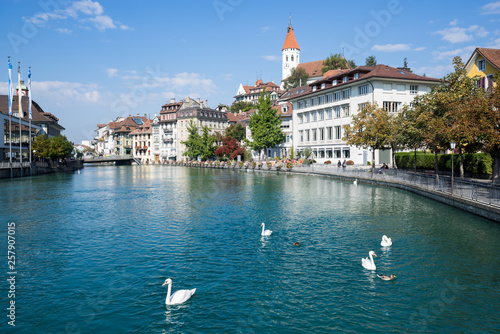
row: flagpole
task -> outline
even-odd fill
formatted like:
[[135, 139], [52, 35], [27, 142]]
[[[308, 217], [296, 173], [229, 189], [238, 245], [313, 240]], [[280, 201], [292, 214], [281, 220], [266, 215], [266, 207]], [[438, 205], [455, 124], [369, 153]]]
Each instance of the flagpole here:
[[12, 66], [10, 59], [10, 55], [8, 58], [8, 62], [9, 84], [9, 135], [9, 157], [10, 173], [10, 177], [13, 178], [12, 153], [12, 97], [13, 93], [12, 86], [12, 80], [11, 76]]
[[31, 67], [29, 67], [28, 80], [28, 87], [29, 107], [29, 152], [30, 172], [30, 176], [32, 176], [32, 139], [31, 132], [32, 112], [32, 107], [31, 86]]
[[20, 77], [21, 79], [20, 66], [20, 60], [18, 63], [18, 91], [19, 111], [19, 128], [20, 126], [19, 132], [20, 136], [19, 140], [20, 158], [20, 174], [21, 178], [23, 176], [22, 161], [22, 116], [23, 118], [22, 105], [21, 103], [22, 97], [21, 82]]

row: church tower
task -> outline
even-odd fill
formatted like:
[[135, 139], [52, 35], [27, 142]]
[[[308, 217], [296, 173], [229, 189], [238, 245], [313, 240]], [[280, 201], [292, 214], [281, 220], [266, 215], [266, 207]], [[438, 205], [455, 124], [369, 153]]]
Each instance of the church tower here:
[[282, 80], [283, 80], [290, 76], [292, 68], [295, 68], [300, 62], [299, 55], [300, 57], [300, 48], [296, 40], [293, 29], [291, 23], [291, 19], [287, 29], [287, 34], [283, 45], [282, 52]]

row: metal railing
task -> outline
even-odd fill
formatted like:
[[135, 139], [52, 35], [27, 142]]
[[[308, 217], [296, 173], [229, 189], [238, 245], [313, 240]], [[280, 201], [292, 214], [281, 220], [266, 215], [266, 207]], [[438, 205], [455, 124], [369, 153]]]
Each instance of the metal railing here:
[[453, 184], [453, 193], [452, 188], [451, 176], [443, 175], [438, 176], [388, 169], [390, 170], [383, 170], [375, 169], [374, 173], [368, 168], [357, 168], [349, 166], [345, 168], [329, 165], [313, 165], [309, 166], [295, 166], [293, 171], [300, 172], [334, 175], [342, 177], [366, 179], [396, 183], [442, 193], [451, 196], [468, 200], [496, 207], [500, 207], [500, 187], [492, 184], [490, 180], [473, 180], [454, 177]]

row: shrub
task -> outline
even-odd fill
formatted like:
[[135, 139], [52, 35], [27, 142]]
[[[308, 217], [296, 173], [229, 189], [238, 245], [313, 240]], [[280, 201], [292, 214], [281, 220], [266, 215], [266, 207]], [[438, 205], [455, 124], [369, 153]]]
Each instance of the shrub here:
[[354, 165], [354, 161], [350, 160], [349, 160], [345, 162], [347, 163], [345, 164], [350, 165]]
[[329, 160], [328, 160], [323, 163], [325, 164], [329, 164], [333, 163]]

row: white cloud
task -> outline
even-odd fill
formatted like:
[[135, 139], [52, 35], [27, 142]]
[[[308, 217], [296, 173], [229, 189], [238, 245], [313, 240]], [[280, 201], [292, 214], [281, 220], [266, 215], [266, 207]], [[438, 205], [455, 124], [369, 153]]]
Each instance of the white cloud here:
[[412, 50], [414, 51], [419, 52], [422, 51], [423, 51], [427, 48], [425, 47], [418, 47], [414, 49]]
[[115, 21], [109, 16], [104, 14], [104, 10], [99, 2], [90, 0], [81, 0], [77, 1], [69, 2], [66, 8], [59, 8], [55, 9], [51, 12], [41, 13], [35, 15], [29, 18], [25, 18], [25, 20], [39, 26], [45, 26], [50, 21], [74, 19], [80, 22], [92, 22], [95, 28], [101, 31], [105, 31], [107, 29], [115, 29], [118, 27], [123, 30], [131, 30], [131, 28]]
[[454, 70], [452, 63], [450, 61], [449, 65], [429, 66], [425, 66], [420, 68], [416, 68], [415, 67], [414, 72], [420, 75], [424, 75], [424, 73], [427, 77], [434, 78], [442, 78]]
[[95, 84], [86, 84], [74, 82], [52, 81], [35, 81], [32, 85], [33, 99], [36, 100], [36, 96], [43, 96], [45, 100], [53, 99], [58, 101], [61, 104], [76, 102], [83, 103], [95, 103], [99, 102], [100, 96], [99, 87]]
[[66, 28], [56, 28], [58, 29], [54, 29], [58, 32], [62, 34], [68, 34], [68, 35], [72, 33], [72, 31]]
[[370, 49], [374, 51], [389, 52], [394, 52], [410, 50], [410, 45], [408, 44], [388, 44], [384, 45], [375, 45]]
[[456, 26], [458, 23], [458, 19], [455, 19], [448, 24], [451, 26]]
[[264, 33], [270, 30], [272, 28], [269, 26], [264, 26], [266, 27], [261, 27], [261, 32]]
[[468, 28], [452, 27], [437, 31], [432, 34], [442, 35], [442, 39], [449, 42], [454, 44], [457, 43], [472, 41], [474, 37], [474, 34], [479, 37], [486, 37], [490, 33], [483, 28], [477, 25], [473, 25]]
[[500, 38], [498, 38], [494, 40], [490, 43], [489, 47], [492, 48], [500, 49]]
[[269, 61], [281, 61], [281, 57], [280, 56], [272, 55], [265, 55], [260, 57], [262, 58]]
[[106, 74], [107, 72], [108, 77], [116, 77], [118, 74], [118, 69], [114, 68], [108, 68], [110, 69], [106, 69]]
[[482, 13], [481, 13], [482, 15], [489, 14], [500, 14], [500, 1], [495, 2], [489, 3], [481, 7]]
[[462, 48], [446, 51], [436, 51], [432, 52], [433, 55], [435, 60], [453, 59], [455, 56], [459, 56], [465, 61], [470, 57], [471, 53], [475, 50], [475, 46], [469, 46], [467, 47]]

